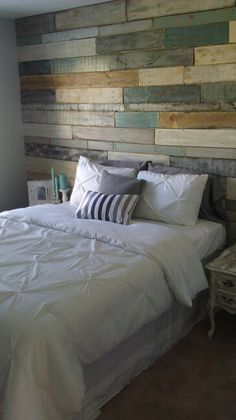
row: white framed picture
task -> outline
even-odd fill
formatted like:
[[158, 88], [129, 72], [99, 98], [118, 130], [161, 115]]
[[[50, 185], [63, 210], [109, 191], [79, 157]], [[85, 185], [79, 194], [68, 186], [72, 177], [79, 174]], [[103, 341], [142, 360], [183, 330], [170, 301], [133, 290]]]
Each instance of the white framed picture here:
[[31, 206], [41, 204], [51, 203], [52, 201], [52, 185], [51, 180], [44, 180], [40, 181], [29, 181], [27, 182], [28, 186], [28, 190], [29, 206]]

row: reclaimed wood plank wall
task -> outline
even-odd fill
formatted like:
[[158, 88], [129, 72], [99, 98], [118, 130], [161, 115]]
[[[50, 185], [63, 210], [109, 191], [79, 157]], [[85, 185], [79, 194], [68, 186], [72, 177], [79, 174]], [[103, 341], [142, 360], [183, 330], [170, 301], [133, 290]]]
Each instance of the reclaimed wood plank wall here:
[[236, 0], [200, 0], [193, 2], [186, 0], [114, 0], [107, 3], [25, 18], [16, 20], [19, 68], [21, 79], [22, 112], [25, 128], [25, 142], [27, 161], [28, 178], [33, 179], [48, 176], [52, 164], [58, 172], [65, 172], [73, 183], [77, 161], [80, 154], [99, 159], [114, 158], [149, 159], [165, 164], [195, 169], [221, 175], [226, 182], [226, 204], [230, 221], [228, 225], [228, 242], [236, 240]]

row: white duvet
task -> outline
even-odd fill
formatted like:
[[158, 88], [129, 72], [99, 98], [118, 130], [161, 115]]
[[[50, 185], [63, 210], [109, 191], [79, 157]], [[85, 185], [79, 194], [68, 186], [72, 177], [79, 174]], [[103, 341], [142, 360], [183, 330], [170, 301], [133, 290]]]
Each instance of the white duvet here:
[[65, 204], [39, 206], [0, 213], [0, 392], [3, 408], [2, 420], [71, 420], [81, 409], [84, 394], [83, 371], [82, 366], [93, 362], [101, 357], [148, 322], [158, 317], [171, 306], [174, 298], [188, 307], [198, 292], [207, 287], [206, 279], [199, 259], [189, 239], [171, 226], [137, 219], [127, 226], [107, 222], [75, 219], [73, 206]]

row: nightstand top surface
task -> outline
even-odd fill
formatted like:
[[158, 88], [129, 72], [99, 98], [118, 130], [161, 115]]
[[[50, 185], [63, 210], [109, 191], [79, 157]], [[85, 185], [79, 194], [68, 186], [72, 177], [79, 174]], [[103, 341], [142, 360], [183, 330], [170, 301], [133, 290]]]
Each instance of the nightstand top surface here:
[[228, 248], [224, 251], [223, 251], [221, 255], [212, 261], [208, 263], [206, 267], [211, 271], [217, 271], [223, 273], [230, 274], [234, 276], [236, 276], [236, 244], [234, 244], [234, 245]]

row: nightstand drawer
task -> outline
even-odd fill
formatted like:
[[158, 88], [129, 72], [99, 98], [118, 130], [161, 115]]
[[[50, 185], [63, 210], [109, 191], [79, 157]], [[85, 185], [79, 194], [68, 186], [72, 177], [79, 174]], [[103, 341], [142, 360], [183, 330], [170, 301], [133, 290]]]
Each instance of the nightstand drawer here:
[[236, 310], [236, 295], [228, 293], [225, 292], [225, 293], [218, 290], [217, 293], [216, 298], [216, 302], [222, 306], [224, 306], [230, 309], [235, 310]]
[[236, 278], [232, 276], [224, 274], [217, 273], [216, 275], [218, 286], [219, 289], [224, 290], [230, 293], [235, 293], [236, 295]]

